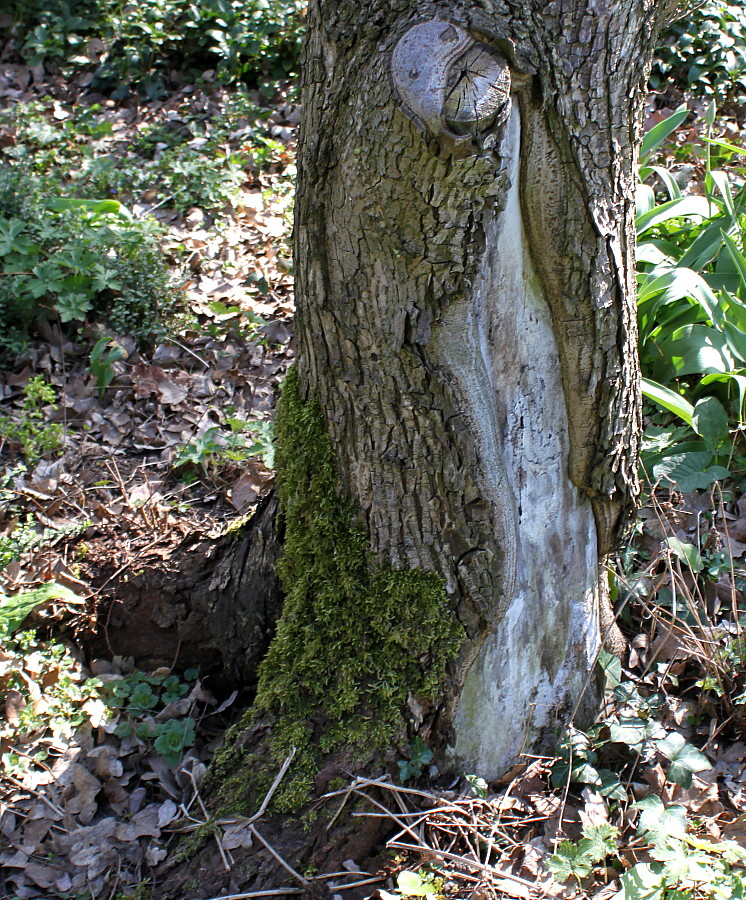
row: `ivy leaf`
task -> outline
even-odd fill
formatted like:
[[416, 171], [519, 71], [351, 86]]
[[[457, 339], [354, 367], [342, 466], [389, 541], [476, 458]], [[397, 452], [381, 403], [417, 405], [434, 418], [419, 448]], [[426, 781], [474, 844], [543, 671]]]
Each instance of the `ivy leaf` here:
[[605, 769], [597, 770], [601, 780], [600, 785], [598, 789], [601, 795], [610, 799], [621, 800], [626, 798], [627, 793], [617, 774], [611, 770]]
[[668, 779], [686, 789], [691, 786], [693, 773], [709, 770], [712, 766], [707, 757], [691, 744], [686, 741], [678, 732], [671, 732], [666, 738], [656, 743], [657, 748], [665, 757], [671, 761], [667, 774]]
[[601, 779], [599, 773], [590, 763], [585, 760], [579, 760], [571, 766], [568, 762], [561, 761], [554, 764], [552, 771], [551, 782], [554, 787], [560, 787], [566, 784], [568, 780], [572, 783], [590, 784], [596, 786], [601, 786]]
[[638, 717], [620, 717], [617, 722], [611, 722], [609, 726], [610, 740], [614, 743], [622, 743], [634, 749], [639, 749], [644, 742], [647, 736], [646, 724]]
[[617, 656], [602, 648], [598, 657], [598, 664], [602, 671], [605, 679], [605, 689], [612, 690], [621, 683], [622, 673], [621, 661]]
[[559, 846], [556, 853], [545, 862], [546, 866], [558, 882], [566, 882], [572, 875], [579, 879], [588, 876], [592, 870], [593, 861], [582, 847], [582, 840], [578, 846], [569, 840], [565, 840]]

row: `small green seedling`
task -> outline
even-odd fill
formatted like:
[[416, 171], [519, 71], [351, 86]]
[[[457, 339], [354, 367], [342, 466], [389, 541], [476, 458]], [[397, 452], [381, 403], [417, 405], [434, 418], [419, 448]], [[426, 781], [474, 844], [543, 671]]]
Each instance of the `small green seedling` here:
[[0, 417], [0, 435], [13, 444], [18, 444], [27, 462], [34, 463], [46, 454], [62, 449], [64, 438], [64, 430], [61, 423], [46, 423], [43, 407], [49, 405], [53, 411], [57, 408], [54, 403], [56, 396], [54, 388], [39, 374], [30, 379], [24, 389], [24, 401], [20, 420], [15, 420], [9, 417]]
[[416, 872], [410, 871], [401, 871], [397, 877], [397, 886], [398, 890], [395, 894], [381, 889], [380, 893], [382, 900], [403, 900], [403, 898], [413, 898], [424, 897], [433, 900], [442, 895], [443, 879], [434, 872], [421, 869]]
[[400, 781], [405, 782], [414, 777], [418, 777], [422, 774], [423, 766], [429, 764], [433, 757], [432, 751], [425, 746], [419, 735], [414, 738], [411, 747], [411, 758], [408, 760], [400, 760], [398, 764], [400, 772]]
[[115, 375], [114, 363], [123, 358], [127, 355], [125, 349], [117, 342], [102, 336], [96, 343], [91, 353], [90, 360], [90, 367], [98, 388], [99, 400], [103, 399], [106, 389], [114, 379]]

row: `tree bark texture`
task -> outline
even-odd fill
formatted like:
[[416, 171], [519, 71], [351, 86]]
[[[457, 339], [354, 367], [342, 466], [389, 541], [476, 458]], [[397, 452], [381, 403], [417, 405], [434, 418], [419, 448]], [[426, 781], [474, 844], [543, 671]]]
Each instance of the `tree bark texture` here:
[[435, 571], [445, 580], [450, 604], [468, 636], [450, 673], [449, 702], [438, 714], [456, 766], [490, 777], [504, 771], [522, 751], [537, 746], [570, 714], [587, 686], [599, 644], [599, 606], [605, 605], [604, 564], [636, 495], [640, 405], [634, 298], [634, 194], [644, 81], [662, 11], [652, 0], [453, 0], [441, 4], [410, 0], [316, 0], [310, 4], [304, 73], [296, 231], [298, 369], [303, 390], [319, 397], [336, 456], [341, 488], [359, 514], [377, 558], [394, 566]]

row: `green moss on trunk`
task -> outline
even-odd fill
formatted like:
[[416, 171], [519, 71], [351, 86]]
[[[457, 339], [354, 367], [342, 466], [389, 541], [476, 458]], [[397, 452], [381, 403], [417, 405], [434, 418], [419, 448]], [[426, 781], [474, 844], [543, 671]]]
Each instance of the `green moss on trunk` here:
[[[283, 386], [276, 422], [278, 486], [286, 533], [279, 573], [286, 597], [276, 636], [262, 665], [255, 707], [231, 735], [214, 770], [226, 776], [220, 792], [226, 801], [246, 798], [248, 782], [256, 784], [252, 794], [261, 793], [253, 775], [263, 770], [262, 784], [269, 783], [290, 748], [297, 747], [297, 755], [274, 800], [278, 810], [296, 808], [309, 796], [322, 756], [344, 749], [359, 760], [389, 748], [404, 736], [407, 693], [435, 701], [445, 678], [446, 665], [458, 653], [463, 631], [447, 604], [444, 581], [434, 573], [396, 568], [373, 561], [367, 535], [355, 521], [351, 507], [339, 494], [334, 455], [318, 401], [302, 401], [297, 371], [291, 370]], [[259, 719], [273, 722], [270, 743], [259, 760], [238, 750], [243, 732]]]

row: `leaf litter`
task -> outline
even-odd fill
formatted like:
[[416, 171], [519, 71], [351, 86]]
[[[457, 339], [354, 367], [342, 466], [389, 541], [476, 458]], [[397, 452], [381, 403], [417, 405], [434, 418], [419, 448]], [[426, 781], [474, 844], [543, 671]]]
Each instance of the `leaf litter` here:
[[[61, 424], [65, 439], [59, 457], [25, 461], [20, 446], [5, 438], [0, 445], [0, 537], [13, 545], [12, 559], [0, 567], [1, 590], [13, 596], [53, 581], [70, 593], [37, 605], [26, 626], [65, 634], [65, 663], [51, 664], [46, 653], [32, 647], [0, 650], [0, 688], [4, 699], [0, 737], [3, 774], [0, 780], [0, 895], [29, 898], [111, 894], [147, 882], [201, 802], [197, 790], [232, 712], [236, 691], [220, 704], [194, 676], [185, 695], [135, 713], [112, 705], [109, 690], [134, 678], [133, 661], [116, 656], [84, 662], [75, 644], [86, 644], [115, 590], [149, 558], [163, 563], [186, 536], [216, 538], [240, 516], [248, 516], [272, 486], [270, 424], [277, 388], [292, 359], [292, 275], [286, 243], [297, 109], [286, 102], [268, 112], [267, 131], [275, 133], [277, 162], [268, 173], [249, 161], [233, 201], [215, 214], [193, 205], [182, 211], [145, 194], [131, 205], [135, 216], [153, 215], [167, 228], [164, 251], [185, 262], [182, 288], [196, 325], [144, 353], [130, 336], [89, 328], [73, 341], [50, 320], [9, 371], [0, 374], [0, 408], [11, 420], [22, 421], [24, 388], [39, 373], [56, 389], [56, 406], [43, 409], [45, 424]], [[117, 155], [141, 133], [157, 126], [188, 127], [189, 114], [208, 119], [226, 105], [226, 91], [204, 93], [188, 86], [179, 96], [141, 106], [104, 102], [104, 116], [113, 126], [97, 149]], [[62, 84], [37, 83], [23, 66], [3, 65], [0, 71], [0, 105], [42, 99], [52, 123], [69, 119], [76, 92]], [[104, 387], [91, 370], [91, 345], [103, 337], [115, 351], [110, 380]], [[224, 853], [253, 845], [248, 829], [239, 820], [225, 826]], [[248, 122], [227, 138], [236, 148], [255, 132]], [[16, 146], [19, 133], [3, 124], [0, 135], [3, 146]], [[67, 690], [72, 697], [62, 716], [54, 705]], [[159, 684], [171, 674], [167, 668], [147, 675]], [[137, 695], [146, 706], [153, 701], [144, 688]]]

